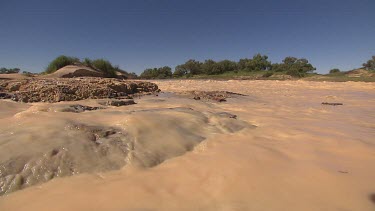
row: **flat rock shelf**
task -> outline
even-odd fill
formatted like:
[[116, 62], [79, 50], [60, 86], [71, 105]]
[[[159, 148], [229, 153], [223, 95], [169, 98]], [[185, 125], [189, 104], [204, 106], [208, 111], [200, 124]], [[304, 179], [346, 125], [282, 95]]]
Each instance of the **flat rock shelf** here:
[[119, 97], [130, 96], [134, 94], [149, 94], [160, 91], [157, 85], [151, 82], [135, 81], [131, 81], [119, 79], [107, 78], [31, 78], [33, 79], [0, 80], [0, 98], [5, 99], [11, 99], [15, 101], [23, 102], [27, 103], [32, 102], [48, 102], [73, 101], [87, 99], [118, 98]]

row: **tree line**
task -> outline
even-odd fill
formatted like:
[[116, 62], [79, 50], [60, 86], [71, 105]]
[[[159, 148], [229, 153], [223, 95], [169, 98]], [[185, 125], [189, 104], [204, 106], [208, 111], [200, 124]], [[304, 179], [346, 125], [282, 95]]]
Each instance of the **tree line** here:
[[20, 69], [18, 68], [6, 68], [2, 67], [4, 68], [0, 68], [0, 74], [6, 74], [19, 73], [20, 71]]
[[261, 71], [284, 72], [287, 74], [298, 77], [304, 77], [308, 73], [312, 73], [316, 68], [305, 58], [287, 57], [280, 63], [273, 63], [268, 60], [268, 56], [259, 54], [255, 54], [252, 59], [248, 58], [240, 59], [238, 62], [229, 60], [215, 61], [211, 59], [206, 60], [203, 62], [191, 59], [182, 64], [176, 66], [173, 74], [171, 68], [167, 66], [160, 68], [151, 68], [144, 70], [139, 77], [148, 79], [153, 78], [189, 77], [195, 75], [217, 75], [229, 72], [250, 72]]
[[[272, 63], [266, 55], [257, 54], [250, 58], [245, 58], [238, 61], [225, 60], [217, 61], [210, 59], [206, 60], [203, 62], [191, 59], [182, 64], [176, 66], [174, 71], [172, 73], [172, 68], [166, 66], [158, 68], [150, 68], [146, 69], [140, 74], [140, 78], [149, 79], [165, 79], [175, 77], [190, 77], [196, 75], [217, 75], [229, 72], [254, 72], [265, 71], [265, 75], [269, 76], [276, 72], [283, 72], [286, 74], [297, 77], [304, 77], [309, 73], [313, 73], [316, 69], [306, 58], [287, 57], [280, 63]], [[52, 73], [61, 68], [68, 65], [78, 64], [90, 67], [102, 71], [106, 77], [116, 77], [116, 72], [124, 73], [129, 78], [137, 78], [138, 76], [134, 73], [129, 73], [119, 68], [119, 66], [113, 65], [108, 60], [102, 59], [96, 59], [92, 60], [87, 58], [81, 60], [75, 57], [71, 57], [62, 55], [51, 61], [43, 73], [47, 74]], [[361, 66], [363, 68], [370, 71], [375, 71], [375, 56], [371, 56], [373, 57]], [[20, 73], [20, 68], [0, 68], [0, 74]], [[329, 71], [332, 74], [341, 72], [339, 69], [335, 68]], [[28, 72], [24, 71], [23, 74], [33, 74]]]
[[[196, 75], [217, 75], [230, 72], [238, 73], [239, 72], [254, 72], [265, 71], [264, 76], [269, 77], [275, 72], [283, 72], [294, 77], [304, 77], [309, 73], [313, 73], [316, 69], [306, 58], [298, 58], [289, 56], [283, 59], [281, 63], [273, 63], [269, 60], [267, 55], [256, 54], [251, 58], [245, 58], [238, 61], [225, 60], [217, 61], [210, 59], [206, 60], [203, 62], [191, 59], [182, 64], [176, 66], [173, 73], [171, 68], [167, 66], [159, 68], [149, 68], [145, 70], [140, 74], [140, 78], [150, 79], [154, 78], [156, 79], [186, 77], [190, 77]], [[372, 71], [375, 71], [375, 56], [371, 56], [373, 58], [362, 64], [362, 68]], [[330, 74], [338, 73], [340, 70], [336, 68], [329, 71]]]

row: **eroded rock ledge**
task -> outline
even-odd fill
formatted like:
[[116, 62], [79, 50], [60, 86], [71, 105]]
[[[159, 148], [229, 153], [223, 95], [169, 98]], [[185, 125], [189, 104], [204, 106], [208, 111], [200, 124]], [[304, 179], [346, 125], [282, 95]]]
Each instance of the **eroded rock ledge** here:
[[7, 80], [0, 80], [0, 98], [10, 99], [21, 102], [47, 102], [72, 101], [88, 99], [115, 98], [134, 95], [132, 94], [147, 94], [160, 91], [157, 85], [151, 82], [133, 81], [128, 81], [119, 79], [101, 78], [35, 78], [31, 79]]

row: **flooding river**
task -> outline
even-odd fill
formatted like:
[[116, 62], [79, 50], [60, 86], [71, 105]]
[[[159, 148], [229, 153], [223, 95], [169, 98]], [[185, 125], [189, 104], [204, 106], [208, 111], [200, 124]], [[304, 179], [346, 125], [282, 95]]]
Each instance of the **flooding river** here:
[[[102, 107], [96, 99], [75, 102], [22, 104], [4, 100], [0, 100], [0, 210], [107, 210], [111, 211], [186, 210], [328, 210], [375, 210], [375, 84], [355, 82], [336, 83], [297, 81], [253, 81], [168, 80], [155, 82], [163, 92], [156, 96], [149, 96], [134, 100], [138, 104], [121, 107]], [[187, 96], [175, 94], [186, 90], [215, 91], [228, 91], [245, 95], [232, 95], [225, 103], [203, 99], [195, 100]], [[80, 112], [71, 108], [76, 104], [104, 108], [96, 110]], [[322, 105], [321, 102], [344, 103], [338, 106]]]

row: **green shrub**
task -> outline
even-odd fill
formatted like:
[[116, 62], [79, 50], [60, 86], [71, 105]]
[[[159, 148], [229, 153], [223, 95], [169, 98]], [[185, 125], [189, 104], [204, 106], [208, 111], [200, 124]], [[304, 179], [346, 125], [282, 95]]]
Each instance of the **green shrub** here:
[[71, 65], [77, 62], [80, 62], [78, 58], [61, 55], [52, 61], [48, 66], [44, 72], [45, 73], [49, 74], [54, 72], [59, 69], [68, 65]]
[[85, 58], [82, 63], [84, 65], [88, 67], [93, 67], [92, 62], [92, 60], [88, 58]]
[[116, 71], [114, 66], [107, 60], [101, 59], [97, 59], [92, 61], [91, 60], [92, 67], [97, 68], [95, 69], [101, 70], [104, 74], [105, 77], [116, 77]]

